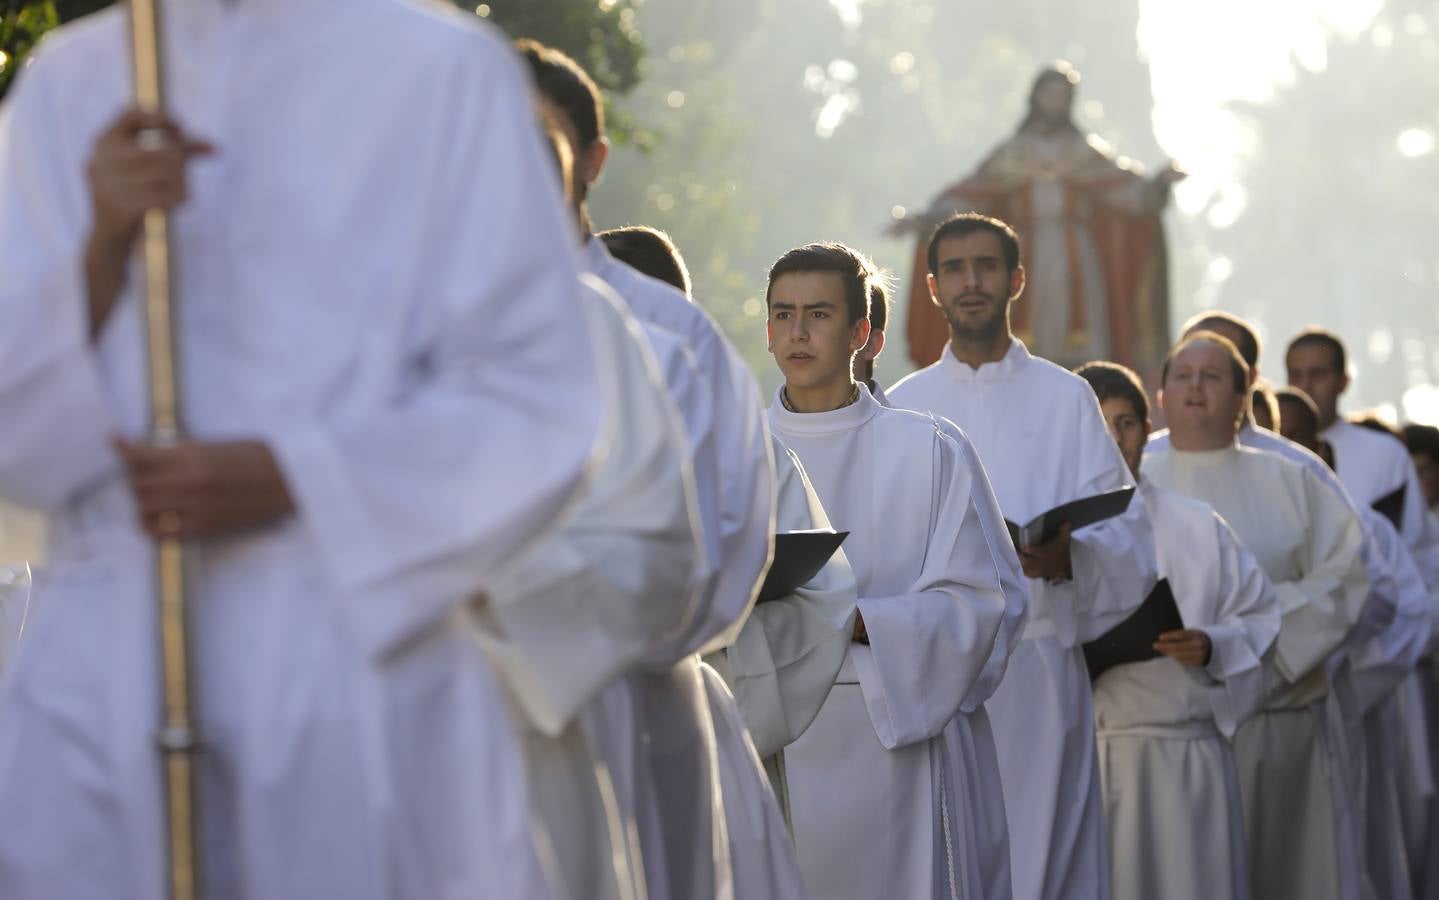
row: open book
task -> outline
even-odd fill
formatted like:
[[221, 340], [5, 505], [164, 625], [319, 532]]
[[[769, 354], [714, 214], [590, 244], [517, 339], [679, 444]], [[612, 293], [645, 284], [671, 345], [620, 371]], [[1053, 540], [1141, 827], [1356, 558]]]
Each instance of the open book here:
[[1005, 519], [1014, 546], [1019, 549], [1046, 543], [1058, 535], [1061, 526], [1067, 522], [1075, 530], [1124, 513], [1130, 503], [1136, 488], [1130, 486], [1065, 503], [1044, 513], [1022, 526]]
[[839, 548], [849, 533], [830, 530], [804, 530], [776, 534], [774, 558], [762, 584], [757, 602], [763, 603], [790, 595], [814, 579]]
[[1168, 579], [1160, 579], [1142, 605], [1121, 623], [1099, 638], [1082, 646], [1091, 681], [1097, 680], [1105, 671], [1117, 665], [1146, 661], [1161, 655], [1152, 648], [1161, 633], [1185, 628]]
[[1388, 519], [1397, 529], [1401, 527], [1406, 496], [1407, 483], [1401, 485], [1394, 491], [1373, 502], [1372, 508]]

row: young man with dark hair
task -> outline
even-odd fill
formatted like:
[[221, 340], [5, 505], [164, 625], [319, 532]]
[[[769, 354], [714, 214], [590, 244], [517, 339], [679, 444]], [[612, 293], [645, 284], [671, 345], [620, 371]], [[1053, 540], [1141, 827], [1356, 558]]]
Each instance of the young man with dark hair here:
[[1327, 665], [1361, 615], [1368, 591], [1360, 521], [1343, 500], [1306, 469], [1278, 455], [1240, 447], [1236, 441], [1248, 398], [1247, 367], [1234, 344], [1219, 334], [1200, 331], [1182, 340], [1168, 355], [1159, 399], [1170, 425], [1169, 449], [1144, 456], [1141, 471], [1143, 479], [1208, 503], [1228, 522], [1274, 584], [1283, 617], [1274, 653], [1264, 661], [1265, 709], [1239, 726], [1233, 742], [1243, 802], [1251, 896], [1287, 900], [1340, 897], [1341, 847], [1355, 839], [1343, 828], [1344, 784], [1330, 779], [1338, 758], [1324, 739], [1331, 683]]
[[865, 344], [854, 357], [853, 376], [857, 382], [865, 385], [876, 400], [883, 404], [887, 403], [884, 392], [875, 377], [876, 362], [885, 345], [885, 335], [890, 307], [890, 296], [886, 273], [872, 268], [869, 279], [870, 293], [868, 312], [870, 331]]
[[[811, 727], [786, 752], [796, 842], [807, 888], [814, 898], [985, 898], [1008, 894], [1007, 859], [983, 858], [995, 849], [978, 838], [1003, 816], [1003, 805], [981, 760], [993, 759], [986, 719], [963, 708], [985, 671], [1006, 613], [1006, 597], [979, 509], [988, 490], [982, 468], [969, 465], [931, 417], [881, 406], [852, 376], [853, 357], [868, 340], [869, 265], [860, 254], [838, 244], [811, 244], [786, 252], [772, 267], [766, 292], [768, 347], [785, 378], [769, 411], [772, 428], [803, 462], [835, 528], [851, 533], [844, 547], [855, 572], [860, 596], [853, 643], [837, 682]], [[1002, 883], [985, 881], [996, 872]]]
[[[668, 645], [675, 662], [670, 672], [655, 671], [652, 689], [645, 694], [645, 754], [659, 782], [650, 803], [622, 811], [637, 822], [649, 887], [654, 892], [707, 897], [732, 877], [737, 896], [793, 896], [803, 889], [779, 808], [740, 728], [722, 727], [743, 714], [717, 674], [698, 657], [731, 646], [749, 619], [762, 572], [772, 552], [776, 496], [773, 449], [753, 375], [707, 313], [677, 290], [616, 260], [592, 233], [587, 201], [588, 189], [602, 174], [608, 152], [599, 91], [579, 66], [560, 51], [530, 43], [520, 45], [544, 104], [560, 120], [575, 157], [572, 209], [580, 234], [582, 263], [614, 289], [644, 325], [652, 341], [678, 340], [698, 376], [671, 386], [689, 437], [704, 549], [713, 576], [695, 596], [694, 614]], [[672, 726], [680, 721], [713, 731], [714, 739], [681, 740]], [[719, 774], [720, 790], [709, 791], [708, 772]]]
[[[994, 729], [1009, 825], [1015, 900], [1107, 895], [1108, 867], [1089, 680], [1080, 645], [1117, 625], [1144, 600], [1156, 583], [1153, 541], [1142, 498], [1136, 496], [1126, 514], [1071, 534], [1067, 526], [1050, 542], [1020, 551], [1030, 599], [1029, 622], [1007, 663], [1007, 672], [987, 707]], [[941, 223], [930, 243], [929, 293], [949, 321], [951, 339], [939, 362], [906, 378], [888, 391], [894, 405], [926, 411], [956, 423], [974, 443], [1007, 518], [1021, 523], [1064, 503], [1134, 483], [1110, 437], [1093, 394], [1080, 378], [1032, 355], [1010, 331], [1009, 310], [1023, 290], [1025, 276], [1013, 230], [1002, 221], [967, 213]]]
[[1369, 505], [1402, 489], [1403, 499], [1399, 529], [1431, 587], [1439, 587], [1439, 530], [1431, 523], [1415, 466], [1402, 441], [1395, 441], [1346, 420], [1339, 415], [1339, 399], [1350, 385], [1345, 347], [1336, 334], [1320, 328], [1305, 329], [1291, 341], [1285, 356], [1289, 384], [1299, 388], [1311, 397], [1319, 409], [1321, 436], [1333, 448], [1336, 474], [1359, 505]]
[[1273, 388], [1265, 379], [1261, 378], [1254, 382], [1250, 397], [1250, 412], [1254, 426], [1277, 434], [1279, 422], [1278, 402]]
[[[1236, 767], [1229, 743], [1240, 723], [1260, 707], [1265, 693], [1261, 661], [1279, 634], [1280, 614], [1274, 589], [1254, 558], [1210, 505], [1161, 488], [1138, 474], [1149, 424], [1148, 404], [1136, 373], [1112, 363], [1094, 362], [1075, 370], [1093, 389], [1115, 441], [1138, 481], [1154, 526], [1159, 572], [1167, 580], [1185, 627], [1158, 635], [1156, 660], [1111, 667], [1093, 684], [1110, 852], [1113, 900], [1238, 900], [1249, 897], [1242, 806]], [[1176, 873], [1208, 873], [1202, 880], [1176, 877]]]

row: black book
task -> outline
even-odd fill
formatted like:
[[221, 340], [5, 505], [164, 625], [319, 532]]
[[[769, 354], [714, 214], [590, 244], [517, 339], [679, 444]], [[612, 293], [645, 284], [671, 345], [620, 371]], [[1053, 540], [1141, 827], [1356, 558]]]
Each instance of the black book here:
[[1067, 522], [1075, 530], [1125, 513], [1136, 489], [1132, 486], [1122, 488], [1062, 504], [1044, 513], [1022, 526], [1005, 519], [1013, 543], [1018, 549], [1046, 543], [1056, 537], [1062, 525]]
[[1400, 528], [1405, 504], [1407, 483], [1401, 485], [1394, 491], [1378, 499], [1372, 504], [1372, 508], [1391, 521], [1396, 528]]
[[760, 590], [758, 602], [768, 602], [791, 594], [814, 579], [839, 548], [849, 533], [830, 530], [809, 530], [776, 533], [774, 557]]
[[1167, 579], [1160, 579], [1142, 605], [1124, 621], [1099, 638], [1082, 646], [1091, 681], [1097, 680], [1100, 675], [1114, 666], [1145, 661], [1161, 655], [1152, 648], [1161, 633], [1185, 628]]

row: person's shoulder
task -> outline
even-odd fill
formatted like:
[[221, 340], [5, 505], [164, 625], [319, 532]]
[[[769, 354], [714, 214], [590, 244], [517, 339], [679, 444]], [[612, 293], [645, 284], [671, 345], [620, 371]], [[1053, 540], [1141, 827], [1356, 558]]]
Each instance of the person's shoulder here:
[[1411, 464], [1406, 445], [1396, 437], [1342, 419], [1333, 430], [1339, 432], [1340, 438], [1353, 447], [1360, 448], [1362, 452], [1378, 458], [1390, 457], [1396, 460], [1402, 459], [1406, 465]]
[[1065, 368], [1049, 360], [1031, 355], [1023, 367], [1023, 377], [1033, 384], [1042, 385], [1048, 396], [1081, 402], [1086, 406], [1097, 406], [1093, 391], [1087, 381]]
[[1158, 485], [1147, 484], [1143, 492], [1146, 507], [1154, 518], [1166, 517], [1194, 522], [1206, 522], [1218, 514], [1208, 502]]
[[927, 388], [943, 379], [942, 369], [943, 361], [938, 361], [927, 366], [908, 374], [884, 390], [886, 395], [891, 401], [896, 401], [900, 398], [913, 395]]
[[448, 63], [462, 64], [469, 71], [479, 70], [495, 73], [519, 71], [519, 62], [510, 40], [500, 30], [474, 14], [449, 3], [438, 0], [350, 0], [344, 7], [348, 13], [356, 17], [355, 22], [369, 29], [379, 29], [393, 52], [408, 55], [414, 59], [442, 66]]
[[76, 77], [86, 77], [93, 74], [95, 62], [100, 59], [122, 56], [128, 52], [126, 14], [122, 4], [117, 4], [66, 23], [45, 33], [32, 50], [30, 58], [22, 64], [20, 79], [63, 77], [63, 73], [70, 72]]
[[940, 420], [928, 413], [904, 408], [879, 406], [871, 425], [881, 429], [886, 443], [928, 448], [938, 441], [946, 447], [955, 447], [955, 439], [946, 433]]

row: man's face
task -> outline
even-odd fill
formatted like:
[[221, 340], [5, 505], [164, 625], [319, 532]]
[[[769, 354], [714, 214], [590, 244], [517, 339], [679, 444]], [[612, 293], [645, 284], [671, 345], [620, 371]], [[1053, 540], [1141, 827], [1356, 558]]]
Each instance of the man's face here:
[[1101, 402], [1102, 412], [1111, 434], [1132, 473], [1138, 474], [1144, 446], [1147, 441], [1150, 423], [1139, 415], [1132, 402], [1121, 397], [1112, 397]]
[[1008, 303], [1022, 291], [1024, 277], [1022, 266], [1011, 272], [1006, 265], [999, 237], [988, 230], [968, 234], [941, 240], [937, 248], [938, 270], [929, 276], [929, 288], [933, 298], [948, 319], [952, 333], [957, 340], [986, 343], [1008, 335]]
[[1321, 417], [1327, 422], [1332, 421], [1337, 415], [1338, 398], [1348, 386], [1348, 379], [1339, 369], [1331, 348], [1320, 344], [1302, 344], [1291, 349], [1286, 357], [1287, 376], [1289, 384], [1302, 390], [1312, 398], [1320, 409]]
[[1422, 491], [1425, 497], [1426, 505], [1432, 508], [1439, 504], [1439, 461], [1427, 453], [1414, 453], [1412, 457], [1418, 476]]
[[1226, 349], [1213, 342], [1201, 340], [1187, 346], [1173, 359], [1159, 399], [1172, 433], [1183, 437], [1188, 444], [1220, 445], [1232, 441], [1237, 431], [1237, 420], [1246, 396], [1235, 389], [1232, 358]]
[[864, 319], [849, 325], [844, 293], [844, 277], [834, 272], [787, 272], [771, 283], [767, 327], [768, 347], [790, 388], [804, 390], [821, 388], [850, 380], [851, 359], [869, 338], [869, 322]]
[[1301, 403], [1290, 400], [1281, 399], [1279, 404], [1280, 414], [1280, 434], [1285, 438], [1313, 452], [1319, 453], [1320, 441], [1318, 423], [1311, 409]]

